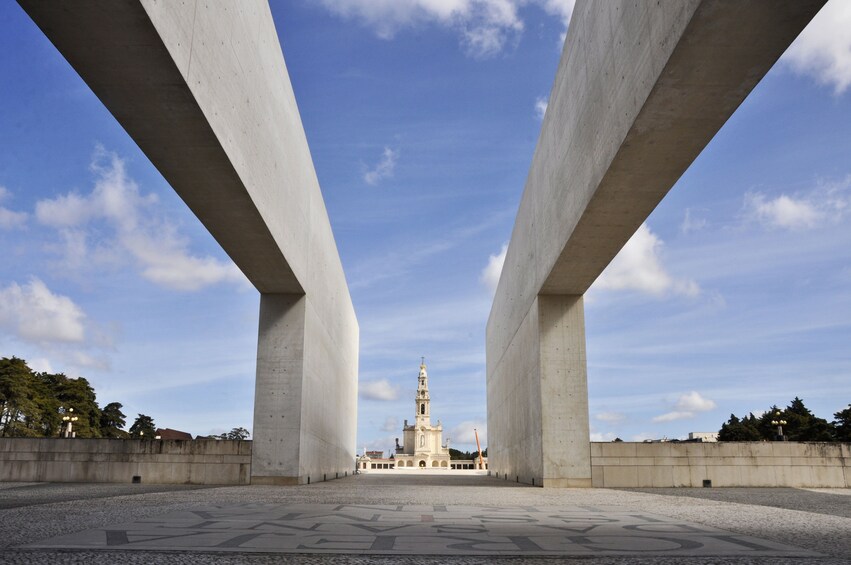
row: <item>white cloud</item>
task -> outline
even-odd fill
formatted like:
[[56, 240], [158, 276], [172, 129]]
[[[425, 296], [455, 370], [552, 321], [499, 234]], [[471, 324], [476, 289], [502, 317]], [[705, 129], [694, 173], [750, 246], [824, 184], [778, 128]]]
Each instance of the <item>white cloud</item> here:
[[663, 422], [676, 421], [676, 420], [693, 418], [696, 415], [692, 412], [684, 411], [672, 411], [652, 418], [652, 422]]
[[396, 162], [398, 158], [398, 152], [388, 147], [385, 147], [380, 160], [373, 169], [367, 171], [364, 175], [364, 180], [367, 184], [375, 186], [380, 181], [386, 178], [392, 177], [395, 169]]
[[[94, 217], [109, 217], [105, 210], [98, 210], [97, 206], [102, 206], [103, 191], [96, 188], [91, 197], [87, 198], [72, 192], [53, 199], [39, 201], [36, 205], [36, 218], [42, 224], [57, 228], [64, 228], [75, 227], [86, 223]], [[137, 188], [133, 185], [134, 194]]]
[[398, 418], [392, 416], [388, 416], [383, 424], [380, 429], [385, 432], [390, 432], [399, 431], [400, 427]]
[[460, 423], [449, 430], [444, 436], [450, 438], [452, 445], [475, 445], [476, 441], [475, 430], [477, 430], [480, 443], [483, 450], [487, 448], [487, 427], [485, 422], [469, 420]]
[[548, 99], [545, 97], [537, 97], [535, 104], [535, 114], [538, 120], [543, 120], [548, 106]]
[[705, 218], [695, 217], [692, 212], [691, 208], [686, 208], [685, 215], [680, 227], [681, 233], [686, 234], [704, 229], [708, 225], [708, 221]]
[[575, 0], [538, 0], [538, 3], [542, 5], [543, 9], [549, 14], [560, 18], [564, 26], [564, 30], [560, 35], [558, 46], [561, 49], [565, 41], [568, 27], [575, 5]]
[[547, 13], [559, 17], [566, 28], [568, 26], [575, 4], [575, 0], [539, 0], [539, 2]]
[[836, 94], [842, 94], [851, 84], [851, 9], [851, 3], [846, 0], [832, 0], [826, 4], [785, 53], [782, 60], [798, 73], [810, 75], [823, 84], [832, 85]]
[[28, 365], [34, 372], [54, 373], [53, 367], [49, 360], [45, 358], [32, 358], [26, 361]]
[[362, 382], [359, 386], [359, 395], [365, 399], [385, 401], [397, 400], [399, 393], [398, 387], [392, 384], [385, 378], [380, 380]]
[[496, 255], [490, 255], [488, 263], [481, 272], [480, 281], [490, 290], [492, 294], [495, 294], [496, 290], [503, 267], [508, 245], [506, 242], [502, 247], [500, 252]]
[[19, 229], [23, 228], [26, 224], [28, 216], [25, 212], [16, 212], [0, 206], [0, 229], [5, 230]]
[[642, 224], [594, 284], [595, 288], [613, 290], [634, 290], [660, 296], [670, 293], [692, 296], [700, 294], [699, 284], [689, 279], [675, 279], [663, 267], [660, 256], [660, 251], [663, 245], [661, 239], [652, 232], [646, 224]]
[[51, 342], [82, 343], [85, 338], [84, 321], [86, 317], [82, 309], [68, 297], [52, 293], [41, 280], [34, 278], [23, 287], [14, 282], [4, 288], [0, 288], [0, 326], [12, 332], [19, 338], [25, 341], [42, 344]]
[[696, 391], [692, 391], [683, 395], [681, 395], [676, 405], [677, 410], [693, 412], [704, 412], [709, 411], [717, 407], [716, 403], [712, 400], [704, 397]]
[[842, 221], [851, 209], [851, 174], [841, 179], [830, 181], [821, 181], [811, 188], [793, 195], [781, 194], [775, 197], [771, 197], [764, 193], [756, 191], [748, 192], [744, 197], [742, 215], [745, 220], [759, 223], [768, 228], [783, 229], [798, 231], [817, 228]]
[[[28, 214], [24, 212], [16, 212], [1, 206], [0, 207], [0, 230], [5, 230], [20, 229], [25, 226], [28, 218]], [[0, 185], [0, 203], [11, 197], [11, 193], [4, 187]]]
[[372, 29], [380, 38], [391, 39], [402, 30], [433, 24], [453, 29], [458, 34], [461, 45], [469, 56], [479, 58], [497, 55], [507, 44], [517, 40], [525, 27], [519, 13], [520, 9], [528, 5], [535, 5], [549, 14], [558, 17], [567, 28], [575, 0], [319, 0], [329, 11], [341, 17], [353, 19]]
[[[209, 257], [192, 256], [188, 250], [188, 243], [167, 220], [156, 218], [154, 206], [157, 202], [156, 195], [142, 195], [138, 186], [127, 174], [124, 162], [116, 155], [97, 147], [91, 169], [96, 176], [95, 185], [91, 193], [83, 195], [72, 192], [52, 199], [41, 200], [36, 205], [36, 218], [43, 225], [57, 229], [64, 244], [62, 252], [64, 267], [77, 269], [106, 262], [121, 262], [129, 255], [136, 263], [143, 277], [161, 286], [178, 290], [190, 291], [221, 282], [244, 284], [245, 278], [232, 262]], [[96, 237], [104, 232], [102, 225], [107, 226], [107, 236]]]
[[106, 357], [93, 355], [80, 351], [75, 351], [70, 353], [68, 361], [75, 367], [91, 369], [108, 370], [110, 367], [110, 362]]
[[625, 419], [625, 415], [621, 413], [615, 412], [603, 412], [595, 415], [595, 419], [602, 421], [613, 423], [621, 422]]
[[688, 393], [681, 395], [677, 402], [673, 411], [652, 418], [652, 422], [667, 422], [693, 418], [697, 413], [710, 411], [717, 407], [716, 403], [712, 400], [704, 397], [696, 391], [692, 391]]
[[745, 211], [746, 215], [767, 226], [795, 230], [801, 230], [815, 227], [822, 215], [811, 202], [801, 199], [796, 199], [785, 195], [781, 195], [773, 199], [768, 199], [763, 193], [748, 193], [745, 197]]
[[604, 433], [596, 432], [591, 432], [590, 437], [590, 442], [609, 442], [613, 441], [616, 437], [615, 433], [608, 432]]

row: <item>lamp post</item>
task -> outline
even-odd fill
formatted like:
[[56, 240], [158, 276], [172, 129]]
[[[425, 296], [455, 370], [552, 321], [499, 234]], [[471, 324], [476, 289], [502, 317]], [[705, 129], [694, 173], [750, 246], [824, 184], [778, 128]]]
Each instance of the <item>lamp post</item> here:
[[777, 426], [777, 432], [776, 441], [784, 441], [785, 439], [783, 432], [782, 426], [787, 424], [787, 421], [779, 418], [781, 414], [778, 410], [775, 415], [775, 419], [771, 421], [771, 425]]
[[75, 438], [76, 434], [73, 430], [73, 423], [77, 421], [78, 417], [74, 413], [74, 409], [70, 407], [62, 418], [62, 419], [65, 424], [64, 438]]

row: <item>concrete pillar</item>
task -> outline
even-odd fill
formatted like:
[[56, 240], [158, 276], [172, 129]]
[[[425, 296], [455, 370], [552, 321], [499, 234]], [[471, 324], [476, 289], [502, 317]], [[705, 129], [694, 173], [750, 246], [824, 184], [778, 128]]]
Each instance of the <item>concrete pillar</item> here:
[[344, 477], [354, 466], [357, 415], [358, 325], [268, 2], [264, 0], [229, 2], [124, 1], [80, 0], [70, 3], [21, 0], [21, 5], [95, 93], [261, 294], [252, 482], [290, 484]]
[[263, 293], [260, 305], [251, 479], [251, 484], [307, 484], [344, 477], [354, 469], [357, 420], [357, 342], [340, 341], [339, 336], [346, 337], [353, 330], [345, 327], [346, 319], [342, 316], [330, 327], [325, 325], [308, 295]]
[[591, 476], [583, 297], [579, 295], [538, 295], [502, 357], [492, 365], [494, 358], [488, 357], [488, 398], [489, 470], [501, 478], [541, 486], [564, 487], [591, 487]]
[[590, 439], [583, 295], [542, 295], [537, 298], [540, 339], [540, 371], [543, 467], [543, 487], [591, 487]]
[[551, 486], [591, 486], [584, 327], [582, 296], [753, 88], [822, 6], [826, 0], [788, 0], [739, 2], [719, 0], [577, 1], [487, 325], [486, 336], [489, 469], [507, 479]]
[[299, 484], [300, 471], [299, 467], [300, 455], [302, 388], [304, 373], [304, 349], [306, 296], [290, 294], [261, 294], [255, 393], [252, 462], [251, 466], [252, 484]]

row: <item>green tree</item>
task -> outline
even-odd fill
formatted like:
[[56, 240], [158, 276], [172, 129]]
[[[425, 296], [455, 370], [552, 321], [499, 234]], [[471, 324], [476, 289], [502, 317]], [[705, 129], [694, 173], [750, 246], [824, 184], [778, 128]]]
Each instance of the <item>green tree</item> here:
[[149, 416], [142, 414], [138, 414], [138, 416], [129, 430], [130, 437], [135, 438], [145, 438], [154, 439], [156, 430], [154, 420]]
[[849, 404], [847, 408], [834, 414], [835, 419], [833, 423], [834, 431], [834, 435], [837, 441], [844, 442], [851, 442], [851, 404]]
[[116, 401], [108, 404], [101, 410], [100, 419], [100, 430], [102, 437], [111, 438], [124, 438], [128, 437], [128, 432], [122, 430], [126, 424], [126, 416], [120, 409], [124, 406]]
[[462, 451], [453, 448], [449, 448], [450, 460], [469, 460], [473, 459], [473, 455], [470, 452]]
[[0, 434], [4, 437], [29, 436], [39, 435], [33, 431], [38, 428], [36, 422], [40, 419], [41, 413], [36, 391], [34, 374], [23, 359], [13, 357], [0, 359]]
[[760, 441], [761, 435], [756, 426], [756, 420], [752, 414], [741, 420], [732, 413], [729, 420], [723, 424], [719, 432], [718, 441]]
[[44, 378], [45, 373], [35, 373], [30, 386], [34, 396], [33, 397], [37, 410], [32, 421], [28, 420], [28, 428], [32, 430], [34, 435], [38, 437], [52, 437], [59, 434], [61, 426], [60, 403], [54, 392]]
[[246, 428], [240, 427], [235, 427], [231, 431], [221, 434], [219, 437], [224, 440], [247, 440], [250, 436], [250, 432]]
[[775, 439], [777, 425], [771, 425], [770, 421], [786, 420], [786, 424], [783, 427], [784, 434], [789, 441], [810, 441], [825, 442], [834, 440], [832, 425], [824, 419], [816, 417], [804, 404], [800, 398], [795, 397], [786, 409], [780, 410], [775, 406], [763, 416], [766, 426], [772, 426], [772, 430], [766, 439]]
[[76, 378], [69, 378], [62, 374], [56, 374], [55, 378], [56, 396], [62, 406], [68, 408], [72, 406], [79, 419], [74, 426], [76, 437], [85, 438], [101, 438], [100, 423], [101, 412], [96, 401], [96, 395], [88, 380], [82, 377]]

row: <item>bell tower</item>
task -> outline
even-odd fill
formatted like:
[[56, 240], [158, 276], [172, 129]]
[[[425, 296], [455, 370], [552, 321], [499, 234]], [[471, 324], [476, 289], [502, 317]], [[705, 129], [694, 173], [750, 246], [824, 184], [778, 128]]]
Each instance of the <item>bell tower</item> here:
[[417, 391], [415, 400], [416, 408], [416, 426], [419, 430], [422, 426], [430, 427], [430, 401], [428, 387], [428, 378], [426, 366], [423, 358], [420, 366]]

